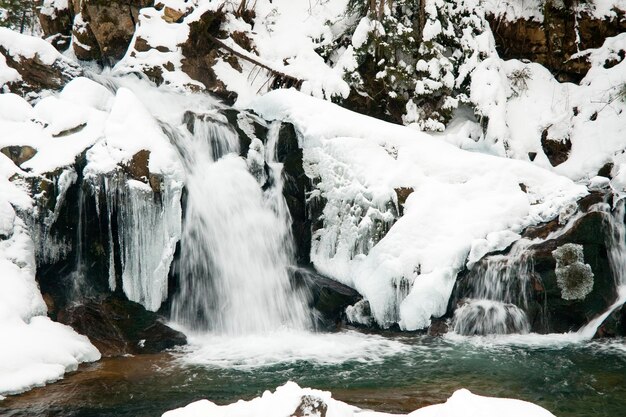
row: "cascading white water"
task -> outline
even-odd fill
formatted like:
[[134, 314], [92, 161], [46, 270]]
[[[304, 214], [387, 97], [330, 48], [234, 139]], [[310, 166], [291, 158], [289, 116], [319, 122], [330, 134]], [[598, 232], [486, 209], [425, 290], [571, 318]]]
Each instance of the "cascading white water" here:
[[[261, 142], [254, 139], [247, 162], [238, 156], [238, 137], [231, 128], [210, 118], [196, 117], [193, 123], [193, 134], [182, 134], [176, 139], [186, 170], [187, 199], [181, 243], [180, 290], [174, 298], [172, 306], [173, 319], [185, 326], [197, 330], [209, 330], [219, 333], [233, 335], [268, 332], [283, 327], [294, 329], [307, 329], [310, 319], [305, 296], [292, 288], [288, 272], [292, 254], [289, 224], [280, 189], [280, 176], [272, 169], [274, 184], [264, 193], [257, 178], [250, 173], [259, 171], [250, 164], [259, 164], [264, 155]], [[273, 161], [268, 160], [270, 167], [277, 168]]]
[[455, 310], [453, 321], [454, 330], [457, 334], [468, 335], [503, 334], [516, 333], [529, 333], [530, 327], [527, 316], [524, 310], [528, 305], [531, 274], [533, 270], [532, 262], [526, 251], [529, 241], [523, 240], [516, 242], [508, 256], [493, 256], [483, 262], [469, 278], [472, 286], [471, 293], [461, 306]]

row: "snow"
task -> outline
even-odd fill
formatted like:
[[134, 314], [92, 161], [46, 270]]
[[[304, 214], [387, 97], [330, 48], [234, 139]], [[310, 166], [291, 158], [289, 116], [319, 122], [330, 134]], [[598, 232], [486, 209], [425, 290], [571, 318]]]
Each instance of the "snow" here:
[[[309, 94], [330, 99], [334, 96], [348, 97], [350, 87], [343, 79], [345, 66], [353, 66], [354, 62], [348, 57], [341, 59], [336, 66], [328, 65], [316, 50], [331, 44], [346, 26], [345, 17], [346, 0], [313, 3], [301, 1], [281, 0], [260, 0], [255, 3], [256, 22], [253, 27], [231, 13], [222, 28], [226, 33], [243, 32], [250, 37], [255, 53], [248, 52], [229, 38], [222, 40], [231, 48], [277, 71], [303, 81], [301, 89]], [[137, 38], [145, 39], [152, 47], [162, 46], [163, 52], [152, 49], [143, 53], [131, 47], [126, 55], [115, 67], [116, 73], [126, 73], [158, 67], [162, 69], [164, 83], [176, 89], [183, 90], [198, 83], [182, 72], [182, 55], [180, 45], [189, 37], [189, 28], [192, 23], [198, 21], [205, 12], [217, 9], [222, 3], [226, 3], [225, 11], [232, 12], [235, 6], [227, 2], [198, 2], [181, 23], [167, 23], [162, 17], [164, 12], [150, 8], [142, 9], [132, 45]], [[243, 71], [235, 69], [221, 58], [212, 68], [228, 90], [238, 93], [238, 105], [244, 106], [261, 91], [268, 91], [271, 75], [265, 70], [245, 60], [239, 60]], [[187, 10], [190, 6], [177, 0], [162, 1], [164, 6], [179, 10]], [[174, 67], [173, 71], [163, 67], [168, 63]]]
[[101, 356], [86, 337], [79, 335], [69, 327], [52, 321], [46, 315], [46, 306], [35, 279], [35, 269], [34, 246], [23, 221], [16, 215], [14, 207], [24, 210], [30, 209], [32, 202], [26, 193], [8, 179], [15, 171], [14, 165], [5, 155], [0, 155], [0, 270], [2, 274], [0, 281], [0, 333], [2, 340], [0, 347], [0, 394], [13, 394], [60, 379], [65, 372], [75, 370], [79, 363], [98, 360]]
[[[300, 388], [295, 382], [288, 382], [277, 388], [274, 392], [266, 391], [260, 396], [248, 401], [240, 401], [227, 405], [219, 406], [207, 400], [203, 400], [192, 403], [185, 407], [163, 413], [163, 417], [201, 417], [205, 416], [218, 417], [285, 417], [293, 415], [296, 410], [301, 407], [307, 407], [307, 411], [299, 410], [303, 415], [312, 416], [322, 416], [324, 409], [326, 417], [377, 417], [392, 416], [392, 414], [383, 413], [360, 409], [332, 398], [332, 393], [310, 388]], [[534, 404], [519, 400], [477, 396], [464, 388], [455, 392], [445, 403], [428, 406], [417, 410], [407, 415], [413, 417], [499, 417], [503, 415], [510, 417], [554, 417], [552, 413]]]
[[[316, 179], [318, 191], [328, 201], [324, 210], [324, 226], [315, 233], [311, 255], [316, 268], [321, 272], [357, 289], [369, 302], [375, 320], [384, 327], [398, 321], [403, 329], [411, 330], [428, 327], [431, 317], [443, 316], [458, 271], [464, 267], [472, 248], [475, 252], [469, 262], [475, 261], [478, 252], [495, 250], [511, 243], [524, 228], [556, 217], [561, 209], [587, 193], [585, 187], [526, 162], [463, 151], [437, 138], [400, 126], [390, 124], [353, 113], [332, 104], [303, 95], [293, 90], [280, 90], [269, 93], [253, 102], [252, 108], [267, 119], [280, 119], [294, 123], [301, 136], [307, 175]], [[394, 189], [402, 187], [414, 188], [404, 206], [404, 213], [384, 236], [384, 226], [394, 223], [397, 202]]]
[[[530, 154], [536, 154], [532, 163], [573, 179], [585, 181], [595, 176], [600, 168], [609, 161], [619, 166], [622, 151], [626, 148], [623, 137], [626, 133], [626, 102], [619, 98], [619, 90], [626, 82], [626, 61], [622, 61], [609, 68], [603, 67], [607, 60], [615, 59], [626, 43], [625, 33], [612, 38], [607, 38], [602, 47], [594, 50], [583, 51], [580, 55], [589, 57], [592, 67], [579, 85], [558, 82], [547, 69], [537, 63], [526, 63], [516, 60], [505, 61], [493, 56], [479, 64], [472, 77], [471, 99], [479, 116], [486, 116], [489, 121], [485, 135], [478, 142], [468, 139], [459, 141], [454, 135], [450, 141], [465, 149], [476, 150], [486, 146], [488, 152], [517, 159], [530, 161]], [[542, 134], [549, 140], [571, 141], [571, 149], [567, 160], [554, 168], [544, 152], [541, 141]]]
[[0, 46], [6, 50], [8, 54], [18, 61], [22, 58], [31, 59], [37, 57], [44, 65], [52, 65], [57, 61], [70, 62], [67, 58], [63, 57], [52, 45], [40, 38], [24, 35], [7, 28], [0, 27]]

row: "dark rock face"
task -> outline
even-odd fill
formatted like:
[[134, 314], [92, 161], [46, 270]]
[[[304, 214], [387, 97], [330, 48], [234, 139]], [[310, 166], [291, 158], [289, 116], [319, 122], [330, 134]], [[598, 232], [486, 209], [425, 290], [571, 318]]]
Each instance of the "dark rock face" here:
[[157, 314], [145, 310], [141, 305], [121, 298], [109, 297], [102, 301], [90, 301], [82, 305], [70, 306], [58, 312], [57, 317], [58, 321], [70, 326], [80, 333], [87, 336], [105, 357], [118, 356], [127, 354], [154, 353], [177, 346], [186, 344], [186, 338], [183, 334], [172, 329], [163, 324]]
[[[541, 282], [541, 287], [535, 288], [536, 295], [541, 298], [542, 293], [545, 298], [546, 313], [548, 321], [548, 328], [541, 330], [555, 332], [563, 332], [578, 329], [608, 308], [616, 298], [615, 282], [610, 268], [606, 243], [607, 222], [606, 213], [598, 212], [590, 212], [576, 222], [570, 231], [557, 238], [528, 248], [533, 251], [534, 270]], [[559, 285], [556, 272], [557, 261], [551, 252], [568, 243], [572, 243], [583, 246], [584, 262], [589, 265], [593, 274], [593, 290], [582, 299], [565, 300], [562, 296], [562, 290]]]
[[292, 231], [296, 247], [296, 255], [298, 263], [302, 265], [310, 265], [311, 235], [311, 222], [307, 212], [306, 197], [312, 188], [311, 180], [306, 176], [303, 166], [303, 151], [299, 146], [297, 133], [294, 126], [290, 123], [283, 123], [280, 128], [277, 146], [277, 161], [284, 164], [283, 175], [284, 182], [283, 189], [283, 195], [287, 203], [292, 219]]
[[321, 315], [321, 326], [329, 328], [333, 328], [340, 324], [344, 320], [346, 307], [355, 304], [363, 298], [357, 291], [338, 282], [318, 274], [311, 270], [307, 269], [296, 269], [293, 274], [294, 283], [296, 287], [304, 287], [310, 293], [310, 306], [318, 311]]
[[566, 8], [557, 8], [553, 6], [547, 6], [544, 10], [544, 22], [540, 23], [535, 21], [521, 20], [510, 22], [503, 18], [488, 16], [489, 23], [494, 34], [499, 55], [504, 59], [527, 59], [541, 64], [551, 70], [558, 80], [579, 82], [589, 69], [589, 64], [584, 58], [570, 59], [573, 54], [583, 50], [600, 47], [605, 39], [626, 31], [626, 21], [623, 11], [616, 10], [617, 16], [601, 20], [585, 13], [575, 16], [575, 12]]

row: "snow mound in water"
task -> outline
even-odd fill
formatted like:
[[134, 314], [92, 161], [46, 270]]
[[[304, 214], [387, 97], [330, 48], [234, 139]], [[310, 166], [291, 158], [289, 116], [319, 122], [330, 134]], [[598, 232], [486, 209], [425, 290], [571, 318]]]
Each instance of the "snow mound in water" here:
[[[229, 405], [219, 406], [207, 400], [203, 400], [192, 403], [185, 407], [163, 413], [163, 417], [229, 417], [233, 416], [242, 417], [276, 417], [297, 415], [306, 416], [351, 417], [357, 415], [361, 417], [392, 416], [390, 414], [364, 410], [333, 399], [330, 392], [307, 388], [300, 388], [295, 382], [289, 382], [277, 388], [275, 392], [266, 391], [261, 396], [248, 401], [240, 401]], [[407, 415], [414, 417], [498, 417], [505, 415], [509, 417], [554, 417], [552, 413], [534, 404], [519, 400], [487, 397], [476, 395], [465, 389], [457, 390], [445, 403], [421, 408]]]
[[[369, 301], [373, 317], [383, 327], [398, 321], [403, 329], [411, 330], [428, 327], [431, 317], [444, 315], [458, 271], [464, 267], [473, 248], [484, 253], [506, 248], [525, 227], [556, 218], [562, 208], [588, 193], [584, 186], [574, 184], [571, 180], [525, 162], [465, 151], [451, 145], [443, 139], [354, 113], [327, 102], [303, 95], [293, 90], [278, 90], [259, 98], [251, 106], [266, 119], [278, 119], [293, 122], [300, 134], [306, 174], [313, 179], [317, 189], [311, 197], [326, 200], [322, 217], [324, 226], [314, 233], [311, 258], [319, 271], [355, 288]], [[404, 203], [398, 198], [403, 193], [408, 194]]]
[[185, 349], [185, 354], [181, 359], [184, 363], [223, 368], [252, 368], [304, 361], [322, 365], [339, 364], [347, 361], [370, 362], [382, 361], [386, 357], [408, 352], [411, 347], [398, 341], [391, 340], [380, 336], [363, 334], [351, 331], [338, 333], [314, 333], [284, 329], [262, 334], [252, 334], [233, 337], [213, 334], [188, 335], [189, 344]]

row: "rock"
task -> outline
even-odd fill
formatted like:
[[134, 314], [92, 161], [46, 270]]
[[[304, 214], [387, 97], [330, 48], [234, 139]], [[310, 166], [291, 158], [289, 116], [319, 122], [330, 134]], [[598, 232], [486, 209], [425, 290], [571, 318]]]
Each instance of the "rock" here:
[[543, 22], [522, 19], [509, 22], [506, 17], [487, 16], [496, 41], [496, 47], [500, 56], [504, 59], [525, 59], [542, 64], [550, 70], [559, 81], [566, 81], [579, 82], [591, 67], [585, 58], [570, 59], [579, 51], [600, 47], [606, 38], [615, 36], [626, 31], [626, 21], [623, 11], [616, 8], [614, 18], [599, 19], [590, 14], [552, 5], [545, 5]]
[[163, 10], [163, 12], [162, 19], [169, 23], [176, 23], [180, 21], [186, 14], [188, 12], [184, 11], [180, 11], [167, 6], [165, 6]]
[[405, 204], [408, 197], [412, 192], [413, 194], [414, 189], [410, 187], [403, 187], [399, 188], [396, 188], [395, 191], [397, 197], [398, 209], [399, 215], [402, 216], [403, 214], [404, 208], [404, 204]]
[[328, 405], [321, 398], [310, 395], [303, 395], [301, 398], [300, 403], [291, 415], [291, 417], [325, 417], [328, 409]]
[[598, 171], [597, 175], [602, 177], [606, 177], [607, 178], [612, 179], [612, 175], [611, 174], [614, 167], [614, 163], [612, 162], [608, 162]]
[[52, 44], [56, 48], [60, 51], [64, 51], [69, 47], [72, 33], [72, 29], [74, 16], [73, 9], [67, 2], [50, 0], [44, 0], [43, 4], [40, 10], [39, 17], [39, 21], [44, 35]]
[[292, 232], [296, 246], [296, 257], [299, 264], [304, 265], [310, 264], [310, 258], [312, 225], [307, 210], [306, 197], [312, 189], [312, 183], [305, 173], [303, 165], [303, 151], [299, 146], [297, 133], [294, 126], [290, 123], [283, 123], [280, 128], [277, 143], [277, 161], [283, 163], [283, 175], [284, 179], [283, 194], [292, 218]]
[[141, 150], [133, 155], [131, 159], [128, 164], [123, 165], [123, 169], [130, 177], [136, 180], [148, 183], [150, 175], [149, 166], [150, 150]]
[[309, 291], [310, 297], [310, 305], [321, 313], [325, 324], [329, 327], [334, 327], [343, 320], [346, 307], [358, 303], [362, 298], [360, 294], [355, 290], [329, 278], [323, 276], [309, 269], [296, 269], [292, 275], [296, 285], [300, 287], [304, 286]]
[[101, 60], [102, 54], [98, 42], [91, 28], [90, 23], [84, 20], [81, 13], [78, 13], [74, 19], [74, 22], [72, 30], [72, 35], [74, 40], [73, 45], [73, 49], [75, 54], [78, 59], [87, 61], [92, 60]]
[[87, 336], [105, 357], [120, 356], [128, 354], [155, 353], [177, 346], [186, 344], [186, 337], [181, 333], [170, 328], [161, 322], [158, 315], [144, 309], [140, 304], [112, 296], [102, 301], [89, 301], [81, 305], [67, 307], [58, 313], [57, 320], [72, 327], [76, 331]]
[[212, 69], [219, 57], [223, 57], [225, 54], [218, 49], [211, 38], [218, 38], [226, 36], [221, 31], [221, 26], [224, 21], [226, 14], [220, 9], [206, 11], [200, 18], [189, 25], [189, 35], [187, 40], [180, 45], [182, 54], [184, 58], [181, 60], [182, 70], [193, 79], [203, 84], [206, 89], [224, 100], [228, 103], [233, 103], [236, 97], [236, 94], [227, 90], [226, 86], [218, 78]]
[[558, 166], [568, 159], [572, 144], [569, 138], [559, 139], [553, 139], [549, 138], [548, 128], [542, 133], [541, 144], [544, 152], [552, 166]]
[[[532, 323], [533, 331], [550, 332], [565, 332], [579, 329], [590, 320], [606, 310], [614, 301], [616, 297], [615, 283], [608, 259], [608, 250], [606, 246], [607, 220], [606, 213], [595, 211], [586, 214], [573, 224], [570, 230], [555, 239], [549, 240], [530, 247], [535, 272], [542, 285], [534, 287], [534, 296], [545, 303], [546, 328], [538, 328], [539, 323]], [[593, 287], [582, 299], [578, 297], [563, 297], [563, 276], [559, 277], [557, 261], [553, 255], [554, 250], [569, 244], [575, 244], [581, 246], [584, 263], [580, 262], [577, 251], [578, 265], [576, 260], [568, 259], [578, 266], [572, 272], [574, 276], [585, 278], [582, 283], [589, 284], [588, 278], [590, 271], [593, 275]], [[581, 265], [588, 265], [581, 269]]]
[[604, 322], [599, 326], [594, 338], [617, 337], [622, 336], [626, 336], [626, 305], [624, 305], [620, 308], [618, 308], [606, 318]]
[[1, 148], [0, 152], [7, 156], [9, 158], [18, 166], [29, 160], [35, 156], [38, 151], [30, 146], [24, 145], [26, 146], [9, 146]]
[[152, 5], [153, 0], [111, 0], [107, 1], [99, 0], [83, 0], [81, 4], [81, 12], [82, 18], [87, 24], [96, 41], [103, 58], [115, 61], [121, 59], [125, 54], [135, 31], [135, 27], [140, 9]]
[[[15, 37], [23, 37], [27, 45], [31, 45], [32, 52], [28, 51], [22, 56], [23, 51], [12, 46], [11, 42], [18, 40], [10, 39], [6, 45], [0, 44], [0, 54], [4, 56], [7, 66], [14, 69], [19, 73], [21, 80], [7, 83], [6, 86], [10, 92], [29, 98], [35, 98], [40, 96], [42, 90], [59, 90], [70, 80], [83, 74], [83, 69], [59, 54], [46, 41], [24, 35], [15, 34]], [[2, 91], [2, 85], [0, 85], [0, 91]]]

